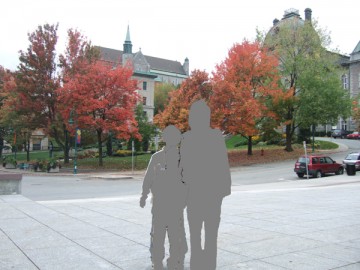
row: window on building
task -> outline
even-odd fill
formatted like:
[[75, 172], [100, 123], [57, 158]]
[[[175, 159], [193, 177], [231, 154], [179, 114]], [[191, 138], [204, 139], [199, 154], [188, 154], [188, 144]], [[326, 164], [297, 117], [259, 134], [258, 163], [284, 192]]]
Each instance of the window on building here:
[[147, 98], [145, 97], [143, 97], [143, 105], [147, 106], [146, 105], [147, 101]]
[[143, 116], [146, 117], [147, 117], [147, 111], [143, 111]]
[[143, 83], [143, 89], [142, 87], [143, 90], [147, 90], [147, 83], [145, 80]]
[[358, 88], [360, 88], [360, 72], [358, 75]]
[[342, 81], [343, 89], [348, 89], [348, 78], [346, 74], [345, 74], [343, 75], [342, 76]]
[[343, 130], [347, 130], [347, 121], [343, 120], [342, 122], [342, 126], [341, 124]]

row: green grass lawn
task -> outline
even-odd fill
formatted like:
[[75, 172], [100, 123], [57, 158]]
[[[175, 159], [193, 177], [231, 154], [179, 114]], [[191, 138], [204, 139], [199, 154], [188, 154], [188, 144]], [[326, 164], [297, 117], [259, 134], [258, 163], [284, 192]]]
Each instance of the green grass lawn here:
[[[98, 158], [88, 158], [77, 160], [77, 164], [79, 168], [96, 169], [124, 170], [132, 170], [132, 156], [126, 157], [103, 157], [103, 167], [99, 167], [99, 162]], [[134, 170], [141, 170], [146, 169], [152, 154], [144, 154], [140, 155], [134, 156]], [[62, 166], [69, 167], [74, 166], [71, 160], [70, 164], [65, 164]]]
[[[98, 158], [86, 158], [77, 160], [77, 164], [79, 169], [101, 169], [118, 170], [123, 171], [132, 169], [132, 156], [126, 157], [104, 157], [103, 162], [104, 166], [99, 168], [98, 162]], [[146, 168], [151, 157], [151, 154], [145, 154], [134, 156], [134, 170], [142, 170]], [[228, 150], [232, 150], [236, 149], [243, 150], [247, 149], [247, 145], [244, 145], [236, 147], [234, 146], [245, 139], [238, 135], [226, 140], [226, 145]], [[30, 159], [32, 163], [38, 160], [49, 160], [49, 151], [38, 151], [36, 152], [30, 152]], [[331, 149], [335, 149], [339, 146], [333, 142], [321, 141], [315, 141], [316, 149], [323, 150]], [[266, 149], [283, 149], [283, 146], [273, 145], [254, 145], [252, 149], [257, 149], [261, 148]], [[26, 162], [26, 153], [20, 151], [17, 155], [17, 159], [18, 163]], [[63, 167], [70, 168], [74, 167], [72, 159], [69, 164], [62, 164]], [[63, 152], [54, 152], [52, 157], [63, 156]], [[14, 156], [14, 154], [7, 154], [3, 156]]]
[[[38, 160], [45, 160], [50, 158], [49, 153], [49, 151], [33, 151], [35, 152], [30, 152], [30, 161], [34, 162]], [[25, 162], [27, 158], [26, 156], [26, 152], [17, 152], [16, 155], [16, 160], [19, 162]], [[62, 156], [63, 156], [63, 152], [53, 152], [53, 157]], [[14, 158], [14, 153], [10, 154], [3, 154], [3, 156], [13, 156]]]

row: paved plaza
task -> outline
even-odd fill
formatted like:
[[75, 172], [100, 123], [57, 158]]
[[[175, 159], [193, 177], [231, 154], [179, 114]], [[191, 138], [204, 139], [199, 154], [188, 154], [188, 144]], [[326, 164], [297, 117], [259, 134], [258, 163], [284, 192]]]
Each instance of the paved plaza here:
[[[268, 184], [239, 186], [233, 186], [232, 195], [224, 200], [218, 240], [218, 269], [224, 270], [241, 269], [311, 269], [318, 270], [325, 269], [360, 270], [360, 179], [359, 174], [355, 176], [340, 175], [308, 180], [286, 181]], [[122, 269], [126, 270], [151, 269], [149, 253], [149, 236], [151, 217], [149, 204], [143, 209], [138, 206], [139, 196], [131, 196], [114, 198], [34, 202], [21, 195], [1, 195], [0, 202], [0, 269], [40, 270], [69, 269]], [[186, 257], [186, 269], [189, 269], [189, 252]]]

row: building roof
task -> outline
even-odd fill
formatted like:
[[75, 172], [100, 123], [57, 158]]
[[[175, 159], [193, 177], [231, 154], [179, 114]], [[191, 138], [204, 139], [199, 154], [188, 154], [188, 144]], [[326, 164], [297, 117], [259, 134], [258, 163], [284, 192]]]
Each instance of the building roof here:
[[[144, 55], [145, 58], [149, 65], [151, 70], [155, 70], [168, 72], [178, 74], [187, 75], [185, 70], [180, 62], [161, 58]], [[109, 62], [120, 64], [122, 60], [123, 51], [114, 49], [107, 48], [99, 46], [96, 47], [100, 49], [100, 51], [102, 60]], [[133, 54], [134, 55], [137, 53]]]
[[353, 51], [352, 54], [355, 54], [360, 52], [360, 40], [357, 45]]

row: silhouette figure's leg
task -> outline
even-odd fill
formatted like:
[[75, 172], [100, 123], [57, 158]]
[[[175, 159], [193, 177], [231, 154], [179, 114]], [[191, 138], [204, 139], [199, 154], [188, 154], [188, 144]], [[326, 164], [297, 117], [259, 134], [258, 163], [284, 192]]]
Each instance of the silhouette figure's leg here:
[[173, 222], [172, 224], [168, 226], [169, 246], [169, 251], [170, 255], [167, 261], [168, 270], [175, 270], [178, 263], [178, 260], [180, 256], [180, 240], [179, 231], [177, 226], [177, 222]]
[[174, 270], [172, 269], [181, 270], [184, 268], [184, 263], [185, 255], [187, 251], [187, 245], [186, 241], [184, 225], [184, 221], [183, 217], [175, 216], [171, 224], [168, 228], [169, 241], [170, 245], [170, 256], [167, 262], [168, 270]]
[[180, 256], [179, 260], [180, 270], [183, 269], [184, 262], [185, 256], [188, 250], [188, 246], [187, 243], [185, 230], [184, 223], [184, 219], [183, 212], [181, 215], [179, 231], [180, 241]]
[[188, 205], [188, 220], [190, 232], [191, 257], [190, 258], [190, 270], [194, 270], [202, 269], [198, 267], [201, 265], [203, 251], [201, 245], [201, 233], [203, 222], [202, 216], [197, 211], [193, 211]]
[[166, 226], [154, 218], [152, 219], [156, 222], [153, 222], [152, 233], [152, 254], [151, 254], [153, 265], [155, 270], [163, 270], [163, 261], [165, 254], [165, 250], [164, 246], [166, 231]]
[[213, 211], [207, 211], [207, 215], [205, 219], [204, 226], [205, 234], [204, 255], [203, 260], [206, 265], [206, 269], [211, 270], [216, 270], [217, 248], [217, 243], [218, 231], [220, 222], [221, 206], [221, 202], [209, 204], [212, 206], [211, 209]]

